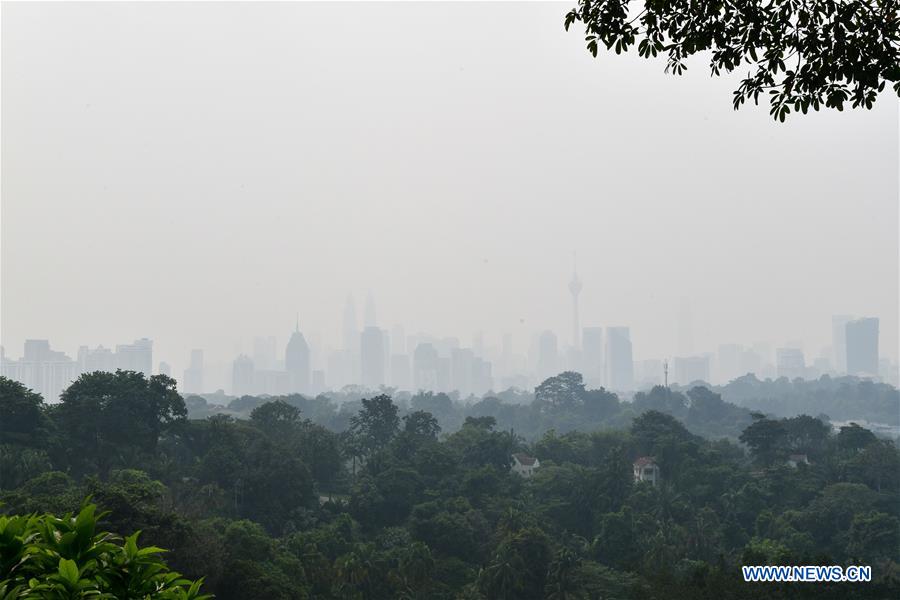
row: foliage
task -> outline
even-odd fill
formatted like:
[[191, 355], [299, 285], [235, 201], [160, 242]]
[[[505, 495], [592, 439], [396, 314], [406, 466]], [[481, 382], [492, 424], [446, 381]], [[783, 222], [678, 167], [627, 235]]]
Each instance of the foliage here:
[[54, 599], [85, 598], [150, 598], [161, 600], [203, 600], [213, 596], [199, 593], [203, 580], [191, 581], [168, 569], [160, 557], [164, 550], [153, 546], [141, 548], [137, 545], [138, 532], [123, 539], [110, 534], [97, 531], [96, 505], [86, 504], [77, 515], [69, 514], [59, 517], [51, 515], [0, 516], [0, 594], [3, 598]]
[[583, 24], [588, 50], [596, 57], [601, 46], [620, 54], [636, 45], [639, 57], [650, 58], [666, 55], [666, 71], [680, 76], [687, 68], [686, 60], [698, 53], [708, 54], [711, 74], [716, 76], [747, 67], [747, 75], [734, 93], [735, 110], [751, 98], [756, 103], [761, 95], [768, 94], [771, 116], [783, 122], [790, 111], [807, 113], [810, 108], [817, 111], [822, 107], [843, 110], [844, 106], [871, 108], [878, 95], [890, 81], [896, 94], [900, 95], [900, 22], [897, 0], [865, 0], [838, 2], [834, 0], [703, 2], [645, 0], [639, 4], [628, 0], [579, 0], [577, 6], [565, 16], [565, 29], [577, 22]]
[[[518, 391], [464, 405], [443, 394], [368, 398], [351, 389], [339, 408], [326, 398], [243, 398], [247, 413], [217, 414], [194, 420], [148, 418], [137, 431], [157, 429], [157, 439], [135, 440], [121, 447], [101, 438], [117, 454], [104, 460], [77, 461], [54, 448], [78, 445], [88, 412], [37, 405], [45, 431], [56, 433], [28, 445], [12, 442], [4, 480], [16, 486], [0, 491], [0, 513], [76, 512], [87, 494], [103, 510], [98, 527], [169, 549], [167, 563], [190, 579], [204, 576], [204, 587], [221, 599], [462, 598], [806, 598], [805, 587], [750, 587], [739, 579], [739, 564], [872, 564], [876, 581], [865, 586], [809, 588], [809, 597], [894, 598], [900, 588], [900, 450], [857, 423], [833, 429], [820, 418], [756, 414], [726, 401], [717, 388], [652, 389], [625, 403], [605, 390], [588, 390], [576, 372], [543, 381], [534, 399]], [[110, 385], [102, 406], [131, 407], [133, 402], [116, 394], [146, 397], [145, 385]], [[660, 468], [660, 484], [633, 481], [633, 461], [649, 455]], [[539, 457], [540, 465], [529, 479], [510, 469], [513, 452]], [[34, 597], [20, 583], [7, 583], [7, 597]], [[28, 406], [27, 390], [11, 387], [13, 405]], [[78, 582], [94, 576], [77, 560]], [[49, 577], [61, 577], [58, 560], [48, 563]], [[796, 453], [807, 454], [808, 463], [785, 460]], [[97, 542], [124, 548], [112, 535]], [[92, 398], [96, 391], [81, 388], [78, 399]], [[762, 382], [763, 389], [780, 389], [777, 382]], [[27, 450], [40, 460], [19, 460]]]

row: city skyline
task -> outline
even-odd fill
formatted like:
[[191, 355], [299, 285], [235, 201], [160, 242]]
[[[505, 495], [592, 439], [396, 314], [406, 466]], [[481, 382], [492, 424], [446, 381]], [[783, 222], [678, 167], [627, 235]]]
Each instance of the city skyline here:
[[[306, 3], [267, 7], [107, 3], [83, 7], [31, 3], [6, 5], [2, 41], [5, 123], [3, 145], [2, 293], [0, 343], [17, 351], [27, 338], [49, 338], [62, 349], [150, 337], [177, 375], [184, 369], [189, 348], [204, 348], [208, 364], [230, 361], [260, 335], [279, 335], [279, 351], [298, 310], [305, 330], [334, 346], [341, 337], [340, 307], [351, 289], [362, 326], [367, 292], [377, 298], [380, 324], [466, 339], [479, 330], [495, 341], [507, 332], [518, 349], [546, 328], [568, 346], [572, 328], [570, 281], [573, 251], [578, 255], [580, 326], [627, 325], [637, 361], [677, 355], [683, 345], [712, 350], [720, 343], [767, 341], [774, 347], [801, 339], [812, 356], [829, 343], [832, 314], [879, 315], [883, 355], [898, 359], [897, 113], [889, 102], [868, 111], [816, 113], [781, 127], [762, 110], [733, 111], [728, 99], [733, 81], [710, 79], [693, 70], [681, 78], [666, 78], [636, 57], [592, 59], [577, 36], [564, 33], [559, 5], [526, 2], [519, 6], [408, 3], [353, 9]], [[683, 299], [693, 322], [691, 338], [678, 335]], [[425, 35], [422, 23], [440, 24], [440, 33]], [[371, 47], [370, 36], [393, 41]], [[466, 40], [448, 33], [465, 28]]]
[[[194, 348], [180, 377], [177, 357], [152, 357], [153, 340], [144, 338], [110, 348], [80, 345], [74, 360], [46, 340], [26, 339], [21, 359], [13, 359], [3, 347], [3, 374], [39, 387], [54, 397], [83, 371], [126, 369], [171, 375], [179, 382], [182, 393], [209, 393], [219, 389], [237, 395], [302, 393], [313, 395], [353, 385], [372, 390], [385, 386], [406, 390], [457, 391], [463, 397], [516, 387], [530, 389], [548, 377], [570, 369], [582, 373], [587, 385], [626, 393], [664, 383], [669, 361], [673, 364], [669, 382], [685, 385], [696, 380], [719, 385], [750, 372], [761, 379], [782, 377], [814, 379], [821, 375], [861, 375], [897, 385], [897, 363], [880, 355], [879, 318], [833, 315], [830, 326], [833, 344], [814, 354], [797, 341], [779, 346], [760, 340], [751, 344], [725, 343], [695, 353], [636, 359], [628, 326], [583, 326], [566, 345], [552, 329], [532, 332], [527, 349], [514, 349], [509, 333], [498, 337], [499, 345], [485, 344], [484, 332], [474, 332], [469, 345], [459, 337], [420, 333], [405, 335], [402, 325], [394, 324], [390, 330], [377, 324], [375, 297], [369, 292], [366, 297], [360, 329], [352, 294], [348, 295], [343, 311], [342, 340], [338, 346], [328, 345], [317, 332], [302, 332], [299, 313], [283, 352], [279, 352], [278, 336], [255, 336], [251, 349], [241, 349], [231, 360], [211, 365], [204, 362], [205, 349]], [[570, 283], [572, 323], [578, 328], [579, 310], [576, 287]], [[683, 320], [678, 323], [681, 336], [692, 336], [691, 328]], [[34, 362], [45, 359], [48, 365], [40, 374]]]

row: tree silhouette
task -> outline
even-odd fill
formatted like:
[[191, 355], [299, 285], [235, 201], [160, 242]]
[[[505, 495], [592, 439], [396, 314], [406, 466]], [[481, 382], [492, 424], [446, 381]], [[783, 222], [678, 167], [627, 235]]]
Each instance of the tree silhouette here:
[[845, 104], [870, 109], [887, 82], [893, 82], [894, 92], [900, 95], [900, 23], [897, 0], [861, 0], [846, 2], [831, 0], [756, 0], [695, 2], [688, 0], [662, 1], [646, 0], [640, 5], [629, 0], [578, 0], [578, 5], [565, 16], [565, 29], [577, 21], [584, 25], [588, 50], [596, 57], [601, 45], [620, 54], [637, 45], [639, 56], [646, 58], [667, 54], [666, 71], [680, 76], [687, 68], [686, 60], [697, 53], [708, 53], [711, 74], [716, 76], [747, 68], [747, 73], [734, 93], [733, 104], [736, 110], [750, 98], [757, 104], [761, 94], [769, 93], [770, 115], [782, 122], [792, 110], [805, 113], [811, 108], [818, 111], [821, 106], [842, 110]]

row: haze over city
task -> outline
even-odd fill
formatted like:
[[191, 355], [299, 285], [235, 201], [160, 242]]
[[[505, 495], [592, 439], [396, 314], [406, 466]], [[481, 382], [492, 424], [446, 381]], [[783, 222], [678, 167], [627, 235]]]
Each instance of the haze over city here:
[[108, 4], [71, 8], [38, 4], [3, 6], [3, 76], [2, 342], [7, 358], [18, 359], [26, 339], [44, 339], [74, 359], [80, 346], [112, 348], [145, 337], [153, 340], [153, 371], [165, 360], [180, 381], [195, 347], [219, 370], [214, 386], [227, 388], [235, 356], [254, 353], [254, 338], [274, 336], [280, 361], [296, 320], [313, 348], [312, 369], [326, 370], [329, 354], [344, 347], [343, 314], [348, 293], [354, 296], [361, 330], [366, 295], [375, 297], [378, 327], [459, 340], [467, 348], [481, 331], [486, 356], [501, 354], [506, 335], [515, 354], [527, 357], [541, 331], [555, 332], [562, 364], [573, 337], [569, 285], [577, 252], [581, 327], [628, 326], [635, 361], [716, 353], [722, 344], [764, 347], [774, 365], [776, 348], [801, 347], [810, 366], [833, 346], [832, 316], [877, 317], [880, 357], [897, 362], [898, 250], [897, 110], [889, 103], [851, 114], [816, 114], [781, 128], [762, 110], [732, 111], [728, 96], [734, 80], [711, 80], [699, 69], [680, 78], [661, 77], [660, 66], [629, 57], [592, 59], [561, 26], [560, 5], [363, 4], [352, 10], [311, 3], [257, 7], [239, 4], [189, 6]]

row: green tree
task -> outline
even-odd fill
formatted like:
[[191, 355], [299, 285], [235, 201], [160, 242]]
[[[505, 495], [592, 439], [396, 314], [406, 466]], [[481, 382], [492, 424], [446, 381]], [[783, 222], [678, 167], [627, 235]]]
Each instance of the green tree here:
[[95, 372], [82, 375], [63, 392], [60, 405], [55, 406], [52, 414], [65, 438], [65, 443], [71, 462], [84, 470], [97, 469], [103, 476], [115, 465], [123, 466], [134, 453], [154, 453], [161, 434], [175, 425], [185, 421], [187, 412], [183, 400], [176, 390], [176, 381], [164, 375], [156, 375], [146, 379], [143, 373], [121, 370], [114, 373]]
[[43, 400], [41, 396], [27, 388], [19, 382], [5, 377], [0, 377], [0, 440], [0, 444], [12, 444], [41, 447], [45, 442], [50, 424], [45, 416]]
[[578, 0], [578, 5], [565, 16], [565, 29], [577, 22], [583, 24], [588, 50], [596, 57], [601, 46], [620, 54], [636, 45], [640, 56], [646, 58], [667, 55], [666, 71], [680, 76], [687, 68], [686, 60], [696, 54], [708, 55], [711, 74], [715, 76], [746, 68], [748, 73], [734, 93], [733, 105], [736, 110], [750, 98], [757, 102], [760, 95], [769, 95], [770, 114], [783, 122], [789, 113], [824, 107], [841, 110], [848, 101], [852, 107], [871, 107], [888, 82], [893, 82], [894, 92], [900, 95], [900, 22], [896, 0], [864, 0], [852, 2], [835, 2], [831, 0], [807, 0], [800, 2], [771, 2], [764, 0], [747, 0], [735, 3], [660, 2], [645, 0], [639, 10], [633, 10], [630, 0]]
[[160, 600], [202, 600], [212, 597], [200, 593], [202, 580], [191, 581], [170, 570], [161, 558], [162, 549], [154, 547], [140, 548], [137, 543], [138, 533], [122, 539], [110, 534], [97, 531], [96, 506], [88, 504], [77, 515], [67, 514], [59, 518], [50, 514], [39, 516], [0, 516], [0, 597], [9, 598], [59, 599], [101, 597], [108, 598], [152, 598]]
[[369, 399], [362, 399], [362, 409], [350, 421], [350, 430], [352, 434], [359, 442], [366, 456], [388, 444], [399, 431], [400, 420], [397, 407], [393, 402], [390, 396], [380, 395]]
[[761, 464], [770, 465], [776, 461], [785, 457], [786, 430], [782, 422], [770, 419], [759, 413], [753, 413], [754, 422], [744, 430], [739, 439], [748, 446], [755, 459]]
[[582, 375], [576, 372], [566, 371], [556, 376], [548, 378], [535, 388], [535, 403], [541, 411], [550, 410], [571, 410], [583, 404], [585, 391]]

